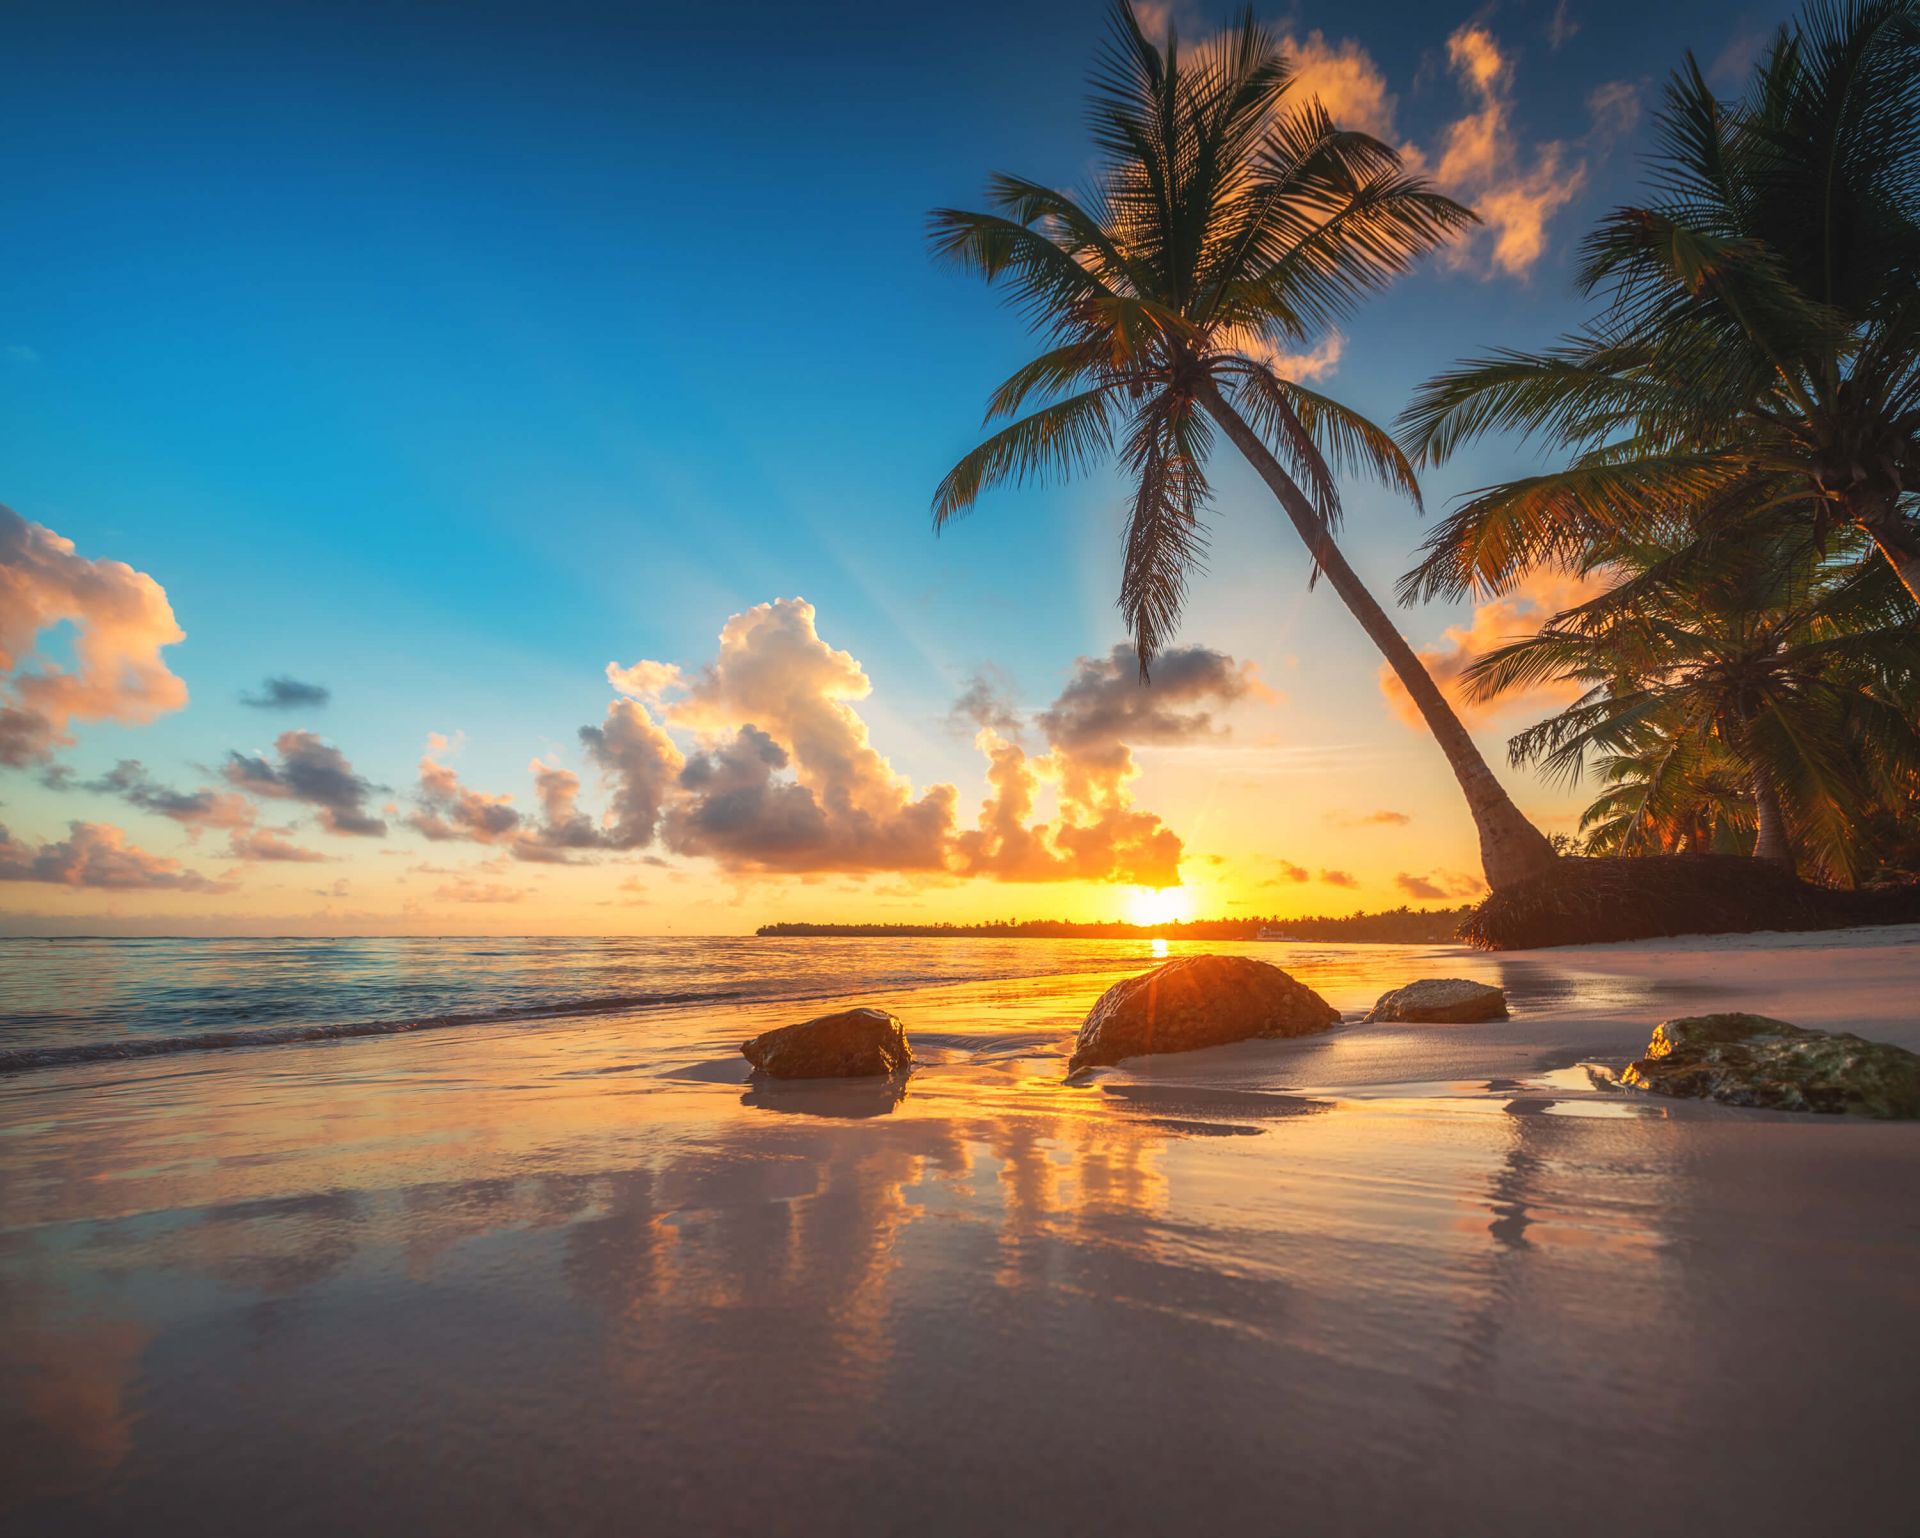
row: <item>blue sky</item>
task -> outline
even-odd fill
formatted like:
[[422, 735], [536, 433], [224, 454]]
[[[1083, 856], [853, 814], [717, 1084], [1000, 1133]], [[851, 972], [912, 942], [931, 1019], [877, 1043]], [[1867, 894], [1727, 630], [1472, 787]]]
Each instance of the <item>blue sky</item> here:
[[[938, 541], [925, 514], [934, 482], [972, 441], [986, 391], [1024, 356], [1021, 328], [982, 288], [927, 261], [926, 209], [974, 201], [991, 168], [1071, 184], [1089, 165], [1081, 86], [1105, 21], [1098, 3], [934, 6], [16, 4], [9, 7], [0, 185], [14, 219], [0, 257], [0, 500], [96, 557], [124, 561], [160, 581], [188, 639], [167, 653], [194, 703], [149, 725], [87, 727], [63, 758], [80, 774], [133, 755], [175, 781], [278, 730], [235, 699], [266, 672], [324, 681], [335, 700], [313, 723], [382, 784], [404, 788], [427, 731], [464, 732], [463, 775], [519, 793], [529, 755], [573, 751], [575, 729], [605, 708], [608, 659], [704, 660], [727, 616], [777, 596], [803, 595], [875, 684], [862, 710], [876, 741], [916, 783], [953, 778], [975, 800], [979, 758], [942, 718], [972, 669], [995, 664], [1029, 705], [1045, 704], [1074, 662], [1118, 640], [1116, 483], [1002, 494]], [[1326, 388], [1384, 420], [1429, 371], [1474, 348], [1543, 341], [1580, 313], [1567, 276], [1578, 231], [1631, 187], [1658, 84], [1688, 46], [1725, 71], [1748, 56], [1774, 14], [1727, 5], [1566, 3], [1461, 8], [1370, 3], [1261, 13], [1292, 37], [1358, 43], [1392, 94], [1396, 139], [1429, 149], [1468, 106], [1447, 39], [1470, 22], [1496, 38], [1510, 71], [1505, 118], [1522, 169], [1549, 143], [1582, 172], [1578, 195], [1548, 220], [1546, 252], [1522, 275], [1433, 265], [1354, 318]], [[1374, 661], [1330, 594], [1304, 595], [1304, 564], [1250, 477], [1223, 464], [1214, 576], [1198, 582], [1186, 637], [1256, 660], [1291, 712], [1258, 728], [1269, 740], [1376, 742], [1431, 768], [1377, 696]], [[1412, 509], [1356, 487], [1348, 543], [1361, 570], [1385, 589], [1421, 535]], [[8, 823], [42, 838], [101, 809], [14, 773], [0, 783]], [[1430, 506], [1517, 463], [1497, 445], [1429, 477]], [[1599, 133], [1591, 93], [1631, 86], [1640, 108]], [[1427, 642], [1465, 611], [1409, 613], [1407, 634]], [[1222, 12], [1181, 7], [1182, 26], [1205, 29]]]

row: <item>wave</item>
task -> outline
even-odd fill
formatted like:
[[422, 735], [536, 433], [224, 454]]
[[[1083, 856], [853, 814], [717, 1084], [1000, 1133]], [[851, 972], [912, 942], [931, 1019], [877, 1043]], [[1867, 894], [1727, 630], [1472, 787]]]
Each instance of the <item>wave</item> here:
[[578, 1017], [657, 1007], [728, 1002], [748, 997], [742, 990], [610, 995], [539, 1004], [398, 1019], [339, 1022], [284, 1026], [0, 1050], [0, 1073], [96, 1062], [125, 1060], [183, 1053], [379, 1037], [455, 1027], [510, 1023], [561, 1017]]

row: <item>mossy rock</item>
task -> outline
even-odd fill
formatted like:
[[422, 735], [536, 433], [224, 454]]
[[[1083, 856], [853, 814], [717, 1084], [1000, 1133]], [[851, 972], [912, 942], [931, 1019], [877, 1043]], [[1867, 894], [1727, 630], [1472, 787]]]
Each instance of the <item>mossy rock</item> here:
[[1656, 1028], [1645, 1056], [1626, 1067], [1621, 1082], [1635, 1088], [1676, 1097], [1705, 1098], [1736, 1106], [1893, 1119], [1920, 1119], [1920, 1055], [1848, 1033], [1827, 1033], [1748, 1013], [1718, 1013], [1667, 1021]]

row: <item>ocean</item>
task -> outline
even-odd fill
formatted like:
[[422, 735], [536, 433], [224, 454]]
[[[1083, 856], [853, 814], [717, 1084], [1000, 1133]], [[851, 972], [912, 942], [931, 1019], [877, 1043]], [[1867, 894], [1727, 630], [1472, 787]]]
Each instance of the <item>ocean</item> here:
[[1621, 982], [1515, 958], [1482, 956], [1457, 947], [974, 938], [540, 937], [382, 937], [376, 938], [0, 939], [0, 1070], [227, 1046], [258, 1047], [469, 1025], [519, 1024], [532, 1031], [598, 1017], [631, 1017], [636, 1035], [659, 1013], [758, 1006], [815, 1001], [881, 1000], [944, 985], [1136, 973], [1169, 956], [1206, 950], [1250, 954], [1282, 966], [1346, 1010], [1362, 1009], [1380, 990], [1433, 970], [1501, 982], [1521, 1003], [1608, 1002]]

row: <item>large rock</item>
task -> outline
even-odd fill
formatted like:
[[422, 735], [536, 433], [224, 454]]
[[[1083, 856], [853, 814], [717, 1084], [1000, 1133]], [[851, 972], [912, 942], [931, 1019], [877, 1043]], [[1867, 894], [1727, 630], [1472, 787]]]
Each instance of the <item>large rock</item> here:
[[1826, 1033], [1751, 1014], [1719, 1013], [1667, 1021], [1656, 1028], [1645, 1056], [1629, 1065], [1621, 1079], [1632, 1087], [1672, 1096], [1711, 1099], [1732, 1105], [1782, 1110], [1853, 1114], [1884, 1119], [1920, 1118], [1920, 1056], [1895, 1046], [1869, 1041], [1848, 1033]]
[[1096, 1002], [1079, 1031], [1068, 1073], [1142, 1054], [1183, 1052], [1251, 1038], [1293, 1037], [1325, 1030], [1341, 1021], [1339, 1011], [1279, 968], [1250, 958], [1205, 955], [1173, 959], [1145, 974], [1114, 985]]
[[757, 1073], [783, 1079], [803, 1079], [887, 1076], [907, 1072], [913, 1057], [900, 1020], [877, 1008], [857, 1008], [769, 1031], [743, 1044], [741, 1050]]
[[1399, 1021], [1441, 1023], [1470, 1023], [1509, 1018], [1505, 992], [1497, 987], [1465, 979], [1445, 979], [1423, 979], [1383, 994], [1367, 1017], [1367, 1022]]

